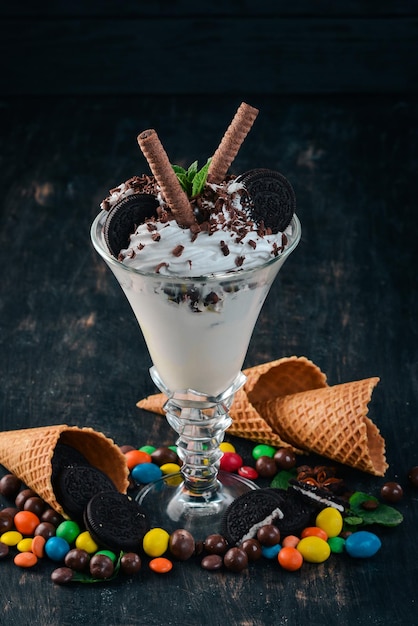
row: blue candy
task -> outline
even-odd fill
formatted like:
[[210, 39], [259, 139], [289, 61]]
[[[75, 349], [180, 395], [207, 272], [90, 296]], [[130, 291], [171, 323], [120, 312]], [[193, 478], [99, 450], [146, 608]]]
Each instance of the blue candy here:
[[381, 542], [378, 536], [368, 531], [357, 531], [348, 536], [345, 542], [345, 548], [347, 552], [351, 557], [362, 558], [367, 558], [375, 555], [381, 547]]
[[132, 469], [131, 474], [135, 482], [145, 484], [152, 482], [161, 478], [163, 474], [159, 466], [154, 463], [142, 463], [137, 465]]
[[59, 562], [64, 560], [65, 556], [70, 551], [70, 546], [68, 542], [64, 539], [60, 537], [53, 536], [48, 539], [45, 545], [45, 551], [47, 555], [51, 560]]
[[262, 546], [262, 556], [269, 559], [274, 559], [278, 554], [281, 549], [281, 545], [280, 544], [276, 544], [272, 546]]

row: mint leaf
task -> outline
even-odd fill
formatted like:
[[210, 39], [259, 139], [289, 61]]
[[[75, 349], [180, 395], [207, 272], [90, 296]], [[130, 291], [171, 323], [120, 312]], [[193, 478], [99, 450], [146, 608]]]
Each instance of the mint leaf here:
[[181, 186], [188, 196], [190, 195], [192, 186], [187, 177], [186, 173], [179, 172], [176, 174]]
[[270, 485], [271, 488], [277, 488], [287, 490], [289, 485], [289, 481], [296, 477], [296, 471], [292, 471], [282, 470], [274, 477]]
[[[377, 498], [368, 494], [361, 492], [356, 492], [349, 498], [350, 508], [350, 516], [361, 517], [363, 525], [376, 524], [391, 527], [399, 525], [403, 520], [402, 514], [395, 508], [379, 502]], [[370, 511], [363, 508], [362, 503], [369, 500], [372, 500], [379, 504], [376, 509]]]
[[194, 161], [187, 170], [180, 166], [176, 165], [171, 165], [183, 189], [189, 198], [199, 195], [202, 191], [205, 185], [210, 162], [211, 159], [208, 159], [207, 163], [198, 171], [198, 161]]
[[186, 170], [182, 167], [177, 165], [172, 165], [172, 167], [177, 176], [177, 174], [182, 174], [186, 175], [187, 174]]
[[194, 178], [198, 170], [198, 161], [196, 160], [190, 165], [187, 171], [187, 174], [188, 180], [192, 181]]
[[206, 182], [209, 167], [211, 159], [208, 159], [207, 163], [201, 168], [201, 170], [196, 173], [193, 179], [192, 192], [192, 197], [200, 194], [204, 187]]
[[350, 515], [344, 518], [344, 523], [351, 526], [357, 526], [362, 524], [363, 523], [363, 519], [362, 517], [358, 517], [353, 515]]

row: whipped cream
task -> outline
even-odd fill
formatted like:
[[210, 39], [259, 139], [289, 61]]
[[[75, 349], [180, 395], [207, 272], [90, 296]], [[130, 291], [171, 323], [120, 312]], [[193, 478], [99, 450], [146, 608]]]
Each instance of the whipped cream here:
[[[207, 184], [203, 196], [191, 201], [200, 226], [199, 232], [195, 232], [191, 229], [180, 228], [174, 219], [170, 219], [171, 215], [157, 187], [153, 190], [160, 204], [161, 212], [159, 219], [150, 219], [140, 225], [131, 236], [129, 248], [121, 250], [118, 258], [123, 264], [147, 273], [155, 272], [165, 275], [191, 277], [251, 269], [264, 264], [282, 252], [292, 232], [291, 224], [284, 232], [273, 233], [251, 219], [248, 199], [244, 186], [233, 179], [219, 185]], [[138, 190], [138, 184], [133, 185], [128, 181], [113, 190], [110, 195], [102, 204], [102, 208], [111, 208], [114, 204]], [[139, 181], [135, 176], [131, 181]]]

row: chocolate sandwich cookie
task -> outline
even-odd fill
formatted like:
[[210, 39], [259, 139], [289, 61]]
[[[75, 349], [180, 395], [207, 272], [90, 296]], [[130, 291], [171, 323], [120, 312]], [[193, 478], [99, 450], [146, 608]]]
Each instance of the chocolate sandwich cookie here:
[[57, 484], [57, 479], [61, 472], [66, 467], [71, 467], [80, 465], [89, 466], [91, 465], [85, 456], [75, 448], [70, 445], [58, 442], [55, 447], [53, 456], [51, 462], [52, 469], [51, 480], [54, 492], [60, 487]]
[[332, 507], [338, 510], [342, 515], [348, 510], [349, 506], [347, 501], [335, 495], [330, 491], [292, 478], [289, 482], [289, 491], [292, 491], [296, 493], [306, 501], [314, 505], [318, 510], [327, 507]]
[[142, 224], [145, 220], [153, 217], [157, 217], [157, 209], [159, 205], [157, 198], [153, 194], [135, 193], [122, 199], [113, 206], [107, 215], [104, 226], [104, 235], [106, 243], [111, 253], [117, 258], [121, 249], [126, 249], [129, 245], [129, 238], [139, 224]]
[[143, 537], [149, 529], [149, 524], [145, 513], [139, 504], [128, 496], [115, 491], [106, 491], [95, 495], [88, 503], [84, 515], [84, 522], [93, 539], [101, 546], [114, 551], [137, 552], [141, 547]]
[[56, 477], [53, 487], [57, 499], [68, 516], [75, 521], [82, 522], [85, 507], [94, 495], [103, 491], [116, 491], [116, 487], [110, 478], [100, 470], [90, 465], [75, 465], [63, 467]]
[[276, 520], [275, 525], [279, 528], [281, 537], [289, 535], [299, 535], [303, 529], [312, 524], [317, 513], [317, 508], [310, 502], [305, 500], [296, 493], [289, 490], [285, 491], [273, 489], [282, 494], [283, 500], [282, 507], [283, 517]]
[[284, 500], [282, 493], [278, 490], [266, 488], [250, 491], [237, 498], [226, 510], [222, 523], [222, 528], [221, 533], [227, 540], [230, 545], [239, 545], [247, 539], [254, 538], [258, 529], [267, 524], [276, 524], [283, 516], [282, 508]]
[[271, 229], [272, 233], [283, 232], [290, 223], [296, 208], [296, 197], [292, 186], [288, 180], [280, 173], [273, 170], [260, 168], [251, 170], [239, 176], [236, 180], [244, 185], [250, 200], [249, 208], [252, 219], [259, 225], [262, 221], [265, 227]]

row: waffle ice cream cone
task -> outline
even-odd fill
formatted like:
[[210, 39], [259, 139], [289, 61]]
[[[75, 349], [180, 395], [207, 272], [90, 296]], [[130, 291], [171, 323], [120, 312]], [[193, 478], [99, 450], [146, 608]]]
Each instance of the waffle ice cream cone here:
[[[295, 449], [292, 445], [282, 439], [263, 418], [258, 409], [264, 402], [273, 398], [306, 390], [319, 388], [326, 385], [326, 377], [317, 366], [305, 357], [292, 356], [269, 362], [243, 370], [247, 378], [244, 387], [237, 392], [229, 413], [233, 421], [228, 430], [228, 434], [249, 439], [255, 442], [268, 444], [277, 447], [289, 447]], [[164, 413], [163, 405], [167, 399], [164, 394], [155, 394], [136, 403], [139, 408], [163, 415]]]
[[81, 428], [64, 425], [51, 426], [0, 432], [0, 463], [24, 482], [28, 487], [32, 489], [54, 509], [61, 514], [66, 516], [61, 506], [56, 499], [51, 482], [52, 470], [52, 460], [55, 448], [58, 442], [72, 446], [82, 453], [91, 464], [103, 472], [112, 480], [119, 491], [125, 493], [128, 486], [128, 471], [125, 458], [114, 442], [101, 433], [97, 432], [90, 428]]
[[378, 429], [368, 416], [368, 406], [374, 388], [380, 380], [375, 377], [357, 381], [293, 394], [267, 401], [259, 410], [271, 428], [285, 440], [297, 447], [315, 453], [374, 475], [383, 476], [388, 466], [385, 457], [385, 442]]

